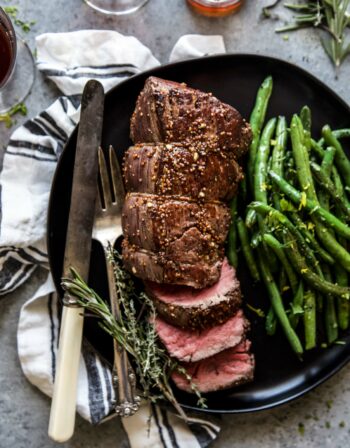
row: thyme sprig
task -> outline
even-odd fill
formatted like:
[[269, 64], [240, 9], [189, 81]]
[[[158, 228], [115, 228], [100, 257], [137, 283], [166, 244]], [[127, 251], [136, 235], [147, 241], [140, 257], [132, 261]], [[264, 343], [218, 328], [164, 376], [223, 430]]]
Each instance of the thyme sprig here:
[[[299, 3], [284, 3], [284, 7], [294, 12], [293, 21], [286, 26], [276, 29], [276, 32], [283, 33], [309, 27], [318, 28], [326, 32], [321, 38], [321, 42], [327, 54], [336, 67], [339, 67], [350, 53], [350, 41], [347, 37], [347, 29], [350, 25], [350, 12], [349, 10], [350, 0], [310, 0]], [[281, 1], [278, 0], [263, 8], [264, 17], [272, 18], [271, 10]]]
[[[176, 371], [185, 376], [189, 383], [193, 392], [198, 396], [197, 405], [206, 408], [205, 400], [185, 368], [172, 359], [160, 342], [153, 324], [156, 316], [156, 311], [152, 300], [143, 292], [137, 293], [132, 277], [122, 268], [120, 254], [111, 252], [109, 261], [113, 264], [116, 286], [120, 300], [120, 306], [125, 318], [119, 321], [115, 319], [107, 303], [92, 289], [85, 283], [76, 270], [71, 269], [71, 278], [62, 278], [62, 286], [69, 294], [76, 297], [78, 304], [100, 319], [99, 326], [122, 345], [133, 359], [140, 389], [140, 395], [154, 403], [161, 399], [165, 399], [172, 404], [183, 419], [190, 421], [180, 406], [174, 394], [169, 381], [172, 373]], [[142, 312], [138, 311], [141, 307]]]

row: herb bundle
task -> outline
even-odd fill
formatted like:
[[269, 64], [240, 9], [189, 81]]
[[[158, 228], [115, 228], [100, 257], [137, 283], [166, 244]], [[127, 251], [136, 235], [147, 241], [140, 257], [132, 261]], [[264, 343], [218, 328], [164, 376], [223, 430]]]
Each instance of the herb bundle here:
[[138, 293], [131, 277], [122, 267], [120, 254], [111, 252], [109, 261], [114, 265], [115, 281], [120, 300], [120, 306], [125, 318], [118, 322], [114, 317], [107, 303], [85, 283], [76, 271], [72, 269], [72, 278], [66, 278], [62, 280], [62, 286], [69, 294], [76, 297], [79, 305], [83, 307], [94, 316], [100, 319], [99, 323], [100, 327], [114, 338], [126, 349], [134, 363], [140, 389], [140, 393], [144, 398], [154, 402], [164, 399], [170, 402], [175, 408], [180, 416], [187, 421], [190, 421], [176, 400], [169, 381], [172, 372], [176, 371], [185, 376], [190, 383], [193, 391], [198, 397], [198, 406], [205, 408], [205, 400], [202, 396], [186, 370], [170, 357], [165, 349], [160, 343], [153, 324], [156, 315], [156, 311], [153, 303], [144, 292]]
[[[287, 32], [309, 27], [319, 28], [326, 32], [321, 39], [322, 44], [327, 54], [336, 67], [339, 67], [341, 64], [350, 53], [350, 39], [347, 39], [347, 30], [350, 26], [350, 12], [349, 10], [350, 0], [307, 0], [300, 3], [284, 3], [284, 7], [294, 12], [293, 21], [284, 27], [276, 29], [276, 32]], [[264, 17], [272, 18], [271, 10], [281, 1], [279, 0], [263, 8]]]

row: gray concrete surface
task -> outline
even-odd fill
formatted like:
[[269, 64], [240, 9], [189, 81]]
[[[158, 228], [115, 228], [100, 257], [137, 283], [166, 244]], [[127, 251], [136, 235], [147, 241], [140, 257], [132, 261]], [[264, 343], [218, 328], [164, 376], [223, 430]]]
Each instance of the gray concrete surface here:
[[[173, 44], [184, 33], [223, 34], [229, 52], [249, 52], [277, 56], [296, 63], [316, 75], [330, 86], [349, 103], [350, 99], [349, 81], [350, 69], [350, 59], [345, 63], [337, 75], [320, 46], [317, 31], [309, 30], [290, 35], [288, 40], [273, 32], [275, 24], [260, 18], [261, 5], [270, 2], [249, 0], [237, 16], [213, 20], [198, 16], [188, 9], [184, 0], [151, 0], [140, 12], [128, 17], [119, 18], [107, 17], [96, 13], [84, 4], [82, 0], [57, 0], [53, 1], [37, 0], [15, 0], [0, 2], [6, 5], [18, 5], [20, 17], [29, 20], [36, 19], [36, 24], [26, 38], [33, 49], [35, 36], [44, 32], [54, 32], [93, 28], [98, 29], [113, 29], [137, 37], [152, 49], [156, 57], [165, 63]], [[350, 446], [350, 390], [349, 381], [350, 367], [346, 367], [329, 381], [298, 401], [273, 410], [255, 414], [222, 417], [222, 433], [212, 447], [272, 448], [345, 447]], [[16, 352], [16, 329], [20, 307], [39, 283], [43, 273], [38, 270], [30, 282], [13, 293], [0, 300], [0, 338], [1, 350], [0, 373], [0, 448], [46, 448], [58, 446], [47, 438], [49, 408], [49, 400], [27, 382], [21, 371]], [[63, 446], [72, 448], [117, 447], [126, 446], [124, 435], [116, 419], [95, 428], [78, 417], [75, 436]], [[29, 116], [33, 116], [51, 103], [59, 92], [38, 73], [33, 91], [27, 101]], [[0, 123], [0, 147], [3, 148], [11, 132]], [[300, 424], [305, 426], [304, 434], [299, 428]], [[18, 118], [18, 124], [24, 119]]]

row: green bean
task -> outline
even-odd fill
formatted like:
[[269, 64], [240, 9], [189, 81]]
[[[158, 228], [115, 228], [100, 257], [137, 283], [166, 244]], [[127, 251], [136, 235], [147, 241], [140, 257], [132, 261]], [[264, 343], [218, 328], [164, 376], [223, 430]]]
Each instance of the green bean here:
[[[285, 155], [288, 134], [287, 125], [285, 117], [279, 116], [277, 121], [276, 132], [276, 142], [272, 152], [272, 164], [271, 169], [278, 174], [283, 177], [284, 172], [283, 167]], [[276, 209], [280, 208], [278, 195], [275, 191], [273, 194], [273, 202]]]
[[276, 130], [276, 142], [272, 152], [272, 170], [276, 172], [283, 177], [283, 166], [285, 155], [287, 141], [288, 133], [286, 118], [282, 116], [279, 116], [277, 121]]
[[313, 139], [311, 137], [311, 149], [320, 159], [324, 159], [323, 158], [325, 154], [325, 151], [321, 145]]
[[304, 291], [303, 282], [302, 279], [299, 283], [297, 290], [293, 297], [293, 300], [291, 308], [292, 308], [292, 312], [289, 318], [291, 324], [294, 329], [296, 328], [299, 322], [300, 317], [301, 313], [295, 312], [295, 310], [303, 309], [304, 301]]
[[340, 196], [335, 186], [328, 176], [326, 175], [320, 166], [315, 163], [311, 162], [310, 165], [316, 181], [326, 194], [326, 196], [319, 194], [320, 202], [321, 207], [327, 210], [329, 207], [329, 203], [328, 199], [330, 196], [339, 207], [340, 207], [344, 214], [345, 219], [348, 220], [350, 219], [350, 207], [349, 209], [345, 200], [344, 201], [344, 196]]
[[[325, 322], [327, 338], [329, 344], [333, 343], [334, 341], [338, 339], [338, 326], [334, 298], [332, 294], [327, 294], [326, 297]], [[325, 277], [328, 282], [332, 282], [332, 278], [328, 265], [323, 267]]]
[[253, 249], [257, 248], [261, 242], [262, 238], [261, 237], [261, 233], [258, 231], [254, 233], [251, 238], [250, 244]]
[[257, 221], [257, 216], [256, 212], [252, 209], [248, 209], [248, 211], [246, 215], [245, 223], [247, 228], [250, 229], [252, 229], [255, 225]]
[[295, 353], [300, 356], [303, 352], [303, 348], [299, 338], [291, 326], [284, 308], [281, 296], [275, 283], [272, 276], [263, 254], [260, 248], [258, 248], [258, 262], [260, 267], [262, 278], [266, 287], [268, 291], [271, 303], [277, 318], [284, 332], [286, 337]]
[[[350, 137], [350, 128], [346, 128], [344, 129], [340, 129], [334, 130], [332, 131], [334, 135], [337, 139], [348, 138]], [[323, 136], [318, 142], [319, 146], [323, 146], [325, 142]]]
[[264, 216], [267, 216], [271, 219], [278, 222], [287, 228], [294, 236], [297, 242], [300, 246], [307, 259], [309, 264], [315, 268], [318, 273], [318, 275], [322, 276], [322, 273], [319, 267], [319, 263], [314, 254], [305, 241], [301, 234], [298, 230], [286, 216], [282, 213], [276, 210], [272, 207], [267, 205], [260, 202], [251, 202], [248, 207], [254, 209], [258, 213]]
[[309, 158], [308, 153], [301, 139], [300, 132], [300, 128], [303, 129], [301, 121], [297, 115], [293, 115], [291, 123], [291, 134], [292, 148], [293, 154], [296, 164], [298, 177], [301, 188], [306, 194], [307, 198], [312, 200], [317, 201], [317, 197], [312, 178], [309, 162]]
[[[276, 126], [276, 117], [268, 121], [262, 132], [256, 157], [255, 165], [254, 184], [254, 194], [255, 198], [267, 204], [267, 166], [269, 158], [272, 137]], [[278, 271], [278, 266], [276, 257], [272, 254], [268, 257], [268, 261], [271, 271], [275, 273]], [[264, 232], [264, 226], [260, 217], [258, 215], [258, 223], [260, 231]], [[265, 250], [267, 257], [267, 250], [263, 242], [263, 250]]]
[[252, 192], [253, 190], [254, 180], [255, 160], [258, 148], [260, 137], [261, 130], [263, 126], [270, 97], [272, 92], [273, 84], [273, 80], [271, 76], [268, 76], [263, 82], [258, 91], [256, 98], [255, 104], [250, 117], [250, 123], [252, 130], [253, 137], [252, 142], [250, 147], [249, 156], [247, 167], [248, 179]]
[[[337, 311], [339, 328], [342, 330], [346, 330], [349, 326], [350, 320], [350, 303], [348, 300], [341, 298], [337, 298]], [[341, 265], [337, 264], [334, 267], [336, 282], [341, 286], [348, 286], [348, 275], [345, 269]], [[332, 175], [334, 182], [335, 187], [339, 195], [344, 197], [344, 191], [342, 183], [339, 174], [334, 166], [332, 170]], [[338, 212], [337, 216], [342, 219], [343, 215], [342, 211], [336, 208], [336, 213]], [[346, 241], [339, 239], [339, 243], [343, 246], [346, 246]]]
[[270, 336], [272, 336], [275, 334], [276, 330], [277, 322], [276, 315], [272, 306], [270, 306], [270, 308], [266, 317], [265, 324], [266, 333]]
[[317, 240], [314, 236], [307, 228], [306, 224], [304, 223], [296, 212], [289, 213], [290, 218], [293, 223], [304, 237], [306, 241], [315, 252], [316, 256], [317, 256], [323, 261], [327, 263], [332, 265], [334, 264], [334, 260], [331, 255], [328, 254], [320, 245]]
[[343, 184], [337, 169], [335, 168], [337, 167], [333, 167], [332, 170], [332, 176], [333, 182], [339, 196], [343, 197], [347, 205], [347, 207], [350, 207], [350, 203], [345, 193]]
[[331, 294], [350, 299], [350, 288], [337, 285], [323, 279], [318, 275], [311, 271], [305, 260], [300, 253], [296, 245], [293, 236], [286, 228], [283, 233], [281, 233], [284, 242], [287, 255], [294, 268], [310, 286], [320, 292], [326, 294]]
[[330, 146], [331, 147], [327, 147], [323, 158], [321, 166], [323, 171], [325, 175], [330, 176], [332, 171], [333, 163], [335, 156], [336, 151], [334, 147]]
[[270, 170], [269, 174], [271, 178], [281, 190], [284, 193], [295, 203], [305, 207], [307, 210], [318, 217], [330, 227], [334, 229], [337, 233], [345, 238], [350, 239], [350, 227], [345, 224], [341, 221], [335, 216], [320, 206], [317, 201], [304, 198], [302, 193], [297, 190], [289, 184], [282, 178]]
[[267, 164], [270, 151], [270, 144], [276, 124], [276, 119], [274, 118], [269, 120], [264, 129], [262, 133], [258, 149], [256, 156], [255, 164], [254, 179], [254, 195], [255, 199], [262, 202], [267, 203]]
[[349, 252], [345, 249], [327, 229], [321, 227], [320, 225], [316, 225], [315, 229], [319, 240], [320, 240], [327, 251], [328, 251], [335, 261], [340, 263], [342, 267], [344, 267], [350, 273], [350, 256]]
[[327, 125], [322, 128], [322, 134], [325, 141], [328, 145], [332, 146], [336, 149], [335, 162], [340, 173], [345, 182], [346, 186], [350, 187], [350, 162], [345, 153], [340, 142], [339, 141], [332, 132], [331, 128]]
[[283, 246], [273, 235], [269, 234], [264, 234], [262, 237], [264, 242], [272, 249], [281, 263], [286, 273], [293, 293], [295, 294], [297, 290], [298, 286], [298, 279], [286, 256], [284, 252]]
[[[323, 245], [334, 258], [341, 263], [344, 268], [350, 271], [350, 255], [337, 241], [332, 234], [323, 224], [325, 222], [337, 232], [341, 232], [348, 233], [350, 238], [350, 228], [346, 229], [347, 226], [331, 214], [326, 210], [319, 206], [317, 196], [314, 188], [310, 170], [308, 153], [300, 143], [296, 129], [299, 129], [300, 124], [297, 118], [293, 117], [294, 121], [294, 127], [291, 132], [294, 136], [293, 154], [296, 156], [299, 182], [303, 189], [306, 190], [306, 207], [312, 213], [316, 213], [311, 217], [314, 223], [317, 236]], [[325, 155], [325, 151], [315, 141], [311, 139], [311, 146], [323, 159]], [[302, 198], [304, 197], [300, 194], [298, 204]], [[319, 218], [315, 219], [317, 214]]]
[[228, 238], [228, 259], [230, 263], [233, 267], [237, 268], [238, 264], [237, 247], [237, 233], [236, 226], [235, 222], [237, 214], [237, 197], [234, 197], [231, 202], [230, 206], [231, 220], [232, 220], [229, 231]]
[[311, 133], [312, 121], [311, 116], [311, 112], [310, 108], [306, 105], [301, 109], [300, 114], [300, 119], [302, 123], [304, 130], [305, 130], [310, 133]]
[[304, 320], [305, 342], [305, 349], [308, 350], [315, 348], [316, 344], [316, 298], [315, 294], [312, 290], [308, 290], [304, 296]]
[[[327, 180], [326, 182], [328, 182], [332, 169], [335, 153], [335, 148], [331, 147], [328, 147], [325, 152], [320, 169], [323, 175]], [[321, 206], [327, 210], [329, 210], [329, 195], [326, 189], [322, 189], [317, 192], [318, 199]], [[321, 178], [317, 177], [317, 173], [313, 173], [317, 182], [319, 182]], [[312, 165], [311, 168], [312, 170]]]
[[240, 240], [242, 249], [247, 265], [252, 277], [255, 281], [259, 281], [260, 279], [259, 271], [257, 266], [255, 260], [252, 250], [250, 246], [248, 232], [243, 221], [239, 216], [236, 221], [238, 233]]
[[312, 124], [311, 111], [309, 107], [305, 106], [301, 109], [300, 114], [300, 119], [304, 132], [304, 143], [308, 151], [310, 151], [311, 147], [311, 130]]
[[[350, 272], [350, 255], [346, 249], [341, 245], [338, 242], [334, 237], [322, 224], [315, 220], [315, 227], [316, 233], [319, 239], [334, 259], [338, 261], [346, 270]], [[274, 173], [269, 172], [270, 175], [284, 193], [292, 199], [294, 198], [294, 202], [301, 203], [302, 198], [302, 194], [298, 192], [282, 178]], [[328, 218], [328, 223], [330, 218], [332, 219], [332, 223], [336, 221], [338, 228], [340, 224], [342, 228], [349, 228], [333, 215], [320, 207], [316, 202], [305, 199], [304, 205], [312, 212], [309, 214], [316, 213], [320, 214], [323, 220], [325, 214]], [[338, 233], [341, 233], [338, 229], [337, 229]], [[344, 235], [343, 231], [342, 235]]]
[[[350, 319], [350, 301], [343, 298], [339, 297], [337, 299], [337, 308], [338, 320], [339, 326], [341, 330], [345, 330], [349, 327]], [[348, 286], [348, 275], [346, 271], [340, 266], [336, 264], [335, 271], [336, 281], [338, 285], [343, 286]]]

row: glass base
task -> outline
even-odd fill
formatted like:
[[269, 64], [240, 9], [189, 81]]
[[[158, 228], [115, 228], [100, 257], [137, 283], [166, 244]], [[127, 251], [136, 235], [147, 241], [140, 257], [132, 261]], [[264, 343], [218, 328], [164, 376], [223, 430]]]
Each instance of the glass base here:
[[17, 45], [16, 64], [10, 80], [6, 84], [0, 91], [0, 114], [8, 111], [17, 104], [23, 102], [30, 92], [35, 79], [35, 62], [31, 51], [25, 41], [18, 36], [17, 37]]
[[94, 9], [100, 12], [105, 14], [118, 15], [123, 15], [132, 13], [138, 10], [147, 3], [148, 0], [84, 0], [85, 3]]

